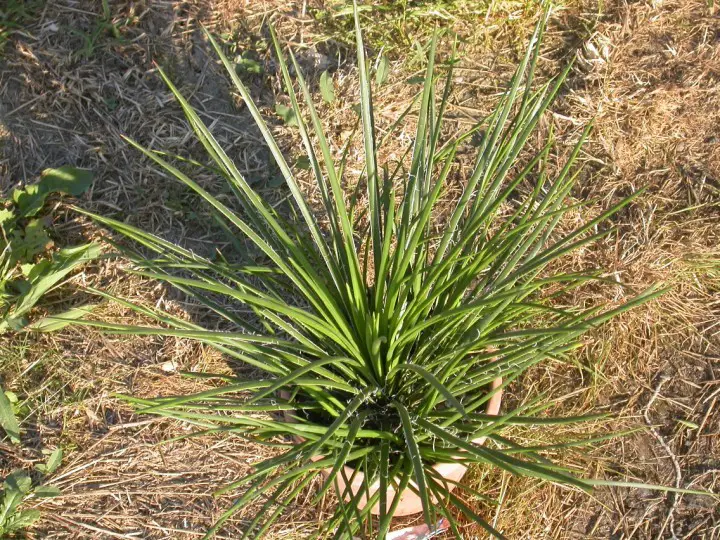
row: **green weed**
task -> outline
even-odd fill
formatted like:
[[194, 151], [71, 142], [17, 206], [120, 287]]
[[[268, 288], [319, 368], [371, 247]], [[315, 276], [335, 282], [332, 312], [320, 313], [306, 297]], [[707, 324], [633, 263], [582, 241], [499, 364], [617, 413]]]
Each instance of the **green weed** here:
[[108, 0], [102, 0], [102, 13], [95, 19], [94, 23], [89, 31], [84, 31], [77, 28], [71, 28], [70, 33], [80, 38], [82, 45], [75, 53], [82, 58], [89, 59], [94, 55], [99, 47], [109, 44], [116, 43], [123, 43], [124, 39], [122, 33], [123, 28], [130, 26], [133, 22], [131, 18], [126, 18], [118, 22], [115, 21]]
[[[38, 509], [25, 509], [21, 508], [24, 503], [43, 498], [54, 497], [60, 495], [60, 490], [56, 487], [36, 483], [28, 473], [22, 470], [16, 470], [8, 475], [4, 480], [0, 494], [0, 538], [11, 538], [29, 527], [41, 517]], [[37, 471], [43, 476], [50, 475], [60, 466], [63, 454], [61, 448], [50, 452], [47, 462], [36, 467]]]
[[[64, 283], [71, 272], [100, 254], [100, 246], [94, 243], [65, 248], [52, 252], [53, 242], [48, 234], [45, 218], [41, 213], [49, 194], [58, 193], [79, 196], [91, 185], [92, 177], [88, 171], [67, 167], [44, 170], [39, 182], [21, 189], [15, 189], [9, 198], [0, 200], [0, 334], [10, 331], [17, 331], [29, 326], [27, 315], [45, 295]], [[45, 331], [61, 329], [64, 324], [42, 318], [31, 325], [31, 329]], [[89, 306], [69, 310], [63, 315], [70, 319], [86, 314]]]

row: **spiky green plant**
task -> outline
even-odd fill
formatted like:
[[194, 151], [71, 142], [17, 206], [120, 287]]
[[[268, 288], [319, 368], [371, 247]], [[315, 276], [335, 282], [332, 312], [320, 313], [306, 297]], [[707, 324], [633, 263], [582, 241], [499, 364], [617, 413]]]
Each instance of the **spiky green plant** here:
[[[576, 347], [580, 336], [616, 315], [655, 297], [660, 291], [653, 287], [619, 306], [553, 307], [552, 298], [601, 277], [601, 273], [556, 273], [548, 266], [556, 260], [613, 232], [605, 220], [630, 203], [632, 195], [568, 234], [555, 234], [556, 226], [573, 207], [565, 202], [578, 174], [574, 164], [588, 131], [581, 137], [562, 168], [551, 178], [546, 166], [552, 140], [519, 167], [520, 153], [562, 85], [569, 68], [538, 89], [531, 86], [547, 14], [537, 26], [526, 54], [494, 111], [472, 131], [482, 134], [474, 169], [448, 216], [435, 215], [457, 151], [468, 135], [442, 141], [443, 118], [450, 98], [451, 61], [441, 97], [436, 99], [435, 59], [436, 39], [430, 44], [425, 83], [419, 98], [416, 132], [406, 171], [378, 164], [379, 137], [374, 126], [371, 86], [356, 12], [364, 169], [360, 183], [367, 189], [366, 212], [349, 211], [345, 158], [336, 159], [325, 136], [307, 84], [294, 57], [290, 56], [304, 104], [302, 108], [279, 43], [273, 34], [279, 65], [327, 218], [327, 226], [322, 228], [244, 83], [211, 36], [207, 35], [261, 132], [288, 186], [300, 223], [288, 224], [251, 186], [173, 83], [161, 72], [215, 166], [226, 179], [242, 212], [234, 211], [159, 154], [130, 141], [143, 154], [196, 193], [265, 258], [262, 264], [232, 264], [223, 257], [211, 260], [125, 223], [99, 216], [94, 218], [144, 246], [153, 256], [132, 255], [139, 274], [171, 284], [225, 319], [227, 330], [209, 330], [185, 320], [100, 293], [162, 323], [161, 327], [134, 327], [86, 321], [110, 332], [192, 338], [216, 347], [226, 355], [263, 371], [264, 378], [225, 377], [222, 385], [202, 393], [145, 400], [130, 398], [143, 412], [181, 419], [201, 427], [200, 432], [244, 437], [279, 449], [275, 456], [255, 464], [255, 471], [218, 492], [239, 494], [235, 503], [221, 516], [209, 535], [244, 506], [261, 503], [262, 507], [247, 525], [245, 537], [260, 538], [323, 467], [331, 470], [316, 496], [316, 501], [331, 489], [348, 463], [365, 476], [364, 491], [339, 494], [336, 512], [322, 525], [316, 536], [385, 538], [400, 497], [387, 497], [387, 486], [415, 491], [421, 497], [426, 524], [445, 517], [458, 538], [461, 515], [501, 537], [431, 466], [439, 462], [475, 463], [586, 490], [605, 481], [585, 479], [542, 456], [542, 448], [523, 448], [502, 434], [509, 425], [568, 423], [584, 418], [554, 419], [537, 416], [546, 406], [539, 398], [494, 418], [482, 413], [498, 377], [505, 388], [538, 362], [562, 357]], [[482, 448], [470, 442], [482, 435], [489, 439]], [[371, 501], [363, 510], [358, 503], [365, 494]], [[291, 413], [293, 423], [271, 413]], [[377, 519], [369, 513], [374, 503], [380, 505]], [[369, 486], [376, 481], [381, 488], [372, 495]], [[250, 307], [244, 314], [232, 306]]]

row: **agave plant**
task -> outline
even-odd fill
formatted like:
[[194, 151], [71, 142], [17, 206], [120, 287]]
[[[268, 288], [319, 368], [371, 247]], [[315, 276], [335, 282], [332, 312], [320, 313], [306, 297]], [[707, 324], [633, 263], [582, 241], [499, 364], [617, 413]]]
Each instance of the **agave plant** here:
[[[323, 469], [315, 500], [338, 490], [336, 510], [320, 527], [316, 536], [386, 538], [403, 492], [411, 492], [421, 499], [424, 521], [432, 525], [442, 518], [460, 539], [462, 521], [469, 519], [501, 537], [466, 500], [483, 496], [439, 475], [433, 464], [477, 464], [586, 490], [608, 481], [588, 479], [543, 457], [542, 447], [525, 448], [507, 437], [508, 426], [566, 423], [598, 417], [550, 418], [539, 414], [550, 404], [539, 397], [495, 417], [484, 413], [486, 403], [533, 366], [548, 359], [562, 359], [577, 346], [579, 337], [616, 315], [659, 295], [657, 287], [640, 293], [621, 305], [553, 307], [553, 298], [595, 279], [603, 283], [602, 272], [557, 273], [550, 263], [613, 232], [604, 222], [632, 201], [632, 195], [570, 232], [558, 235], [556, 227], [575, 206], [565, 202], [579, 173], [575, 166], [587, 129], [555, 175], [546, 166], [553, 144], [552, 138], [528, 160], [520, 157], [541, 118], [556, 96], [570, 68], [543, 85], [532, 84], [548, 13], [542, 17], [508, 87], [491, 114], [468, 133], [443, 140], [443, 119], [450, 97], [453, 62], [447, 62], [444, 86], [436, 75], [436, 37], [430, 45], [424, 86], [416, 102], [416, 133], [404, 164], [381, 166], [377, 158], [382, 142], [375, 128], [369, 69], [355, 12], [364, 170], [357, 184], [366, 190], [366, 209], [351, 205], [345, 154], [333, 154], [298, 62], [290, 52], [295, 81], [273, 32], [279, 66], [322, 203], [321, 211], [311, 207], [248, 89], [211, 35], [207, 36], [258, 127], [287, 184], [297, 218], [289, 223], [254, 190], [191, 106], [163, 72], [159, 71], [182, 107], [193, 130], [236, 197], [235, 211], [158, 153], [128, 141], [169, 175], [189, 187], [262, 255], [245, 264], [228, 262], [232, 257], [207, 258], [122, 222], [96, 215], [95, 219], [144, 246], [144, 254], [130, 252], [138, 274], [171, 284], [225, 320], [224, 330], [215, 330], [98, 292], [162, 323], [153, 328], [84, 321], [112, 332], [186, 337], [212, 345], [230, 357], [262, 371], [262, 378], [217, 376], [218, 386], [197, 394], [146, 399], [129, 398], [144, 412], [180, 419], [198, 425], [199, 432], [242, 437], [277, 448], [273, 457], [256, 463], [253, 472], [218, 491], [238, 496], [208, 534], [214, 533], [237, 511], [258, 503], [262, 509], [248, 517], [245, 537], [260, 538]], [[474, 134], [481, 134], [473, 169], [449, 212], [438, 214], [459, 148]], [[359, 491], [351, 491], [348, 474], [364, 478]], [[482, 446], [472, 443], [483, 436], [487, 442]]]

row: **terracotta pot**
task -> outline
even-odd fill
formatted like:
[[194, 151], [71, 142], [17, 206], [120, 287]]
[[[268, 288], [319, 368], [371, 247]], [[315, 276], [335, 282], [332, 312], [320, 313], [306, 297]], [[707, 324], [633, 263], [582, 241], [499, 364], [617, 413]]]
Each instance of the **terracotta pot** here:
[[[398, 517], [410, 515], [422, 512], [422, 503], [420, 497], [408, 487], [400, 494], [400, 501], [394, 515]], [[455, 482], [459, 482], [467, 471], [467, 467], [457, 463], [437, 463], [433, 467], [442, 477]], [[491, 397], [486, 406], [486, 414], [495, 416], [499, 413], [503, 391], [500, 389]], [[350, 489], [353, 495], [357, 494], [363, 488], [364, 476], [363, 472], [358, 472], [353, 480]], [[344, 493], [347, 488], [342, 474], [338, 474], [336, 478], [339, 494]], [[379, 481], [372, 484], [369, 489], [370, 498], [379, 489]], [[355, 472], [351, 467], [344, 466], [345, 478], [351, 478]], [[502, 378], [496, 378], [491, 385], [492, 390], [499, 388], [502, 383]], [[358, 505], [360, 509], [364, 508], [369, 497], [365, 495], [360, 498]], [[395, 496], [395, 491], [389, 487], [387, 501], [392, 501]], [[487, 437], [480, 437], [472, 441], [477, 445], [482, 445]], [[377, 516], [380, 512], [378, 503], [371, 509], [371, 513]], [[330, 467], [321, 471], [324, 477], [328, 477], [332, 470]], [[302, 438], [295, 436], [296, 442], [303, 442]], [[455, 484], [450, 484], [449, 489], [453, 489]], [[320, 455], [313, 460], [323, 459]], [[347, 495], [346, 500], [350, 500], [351, 496]], [[290, 416], [286, 414], [286, 420]]]

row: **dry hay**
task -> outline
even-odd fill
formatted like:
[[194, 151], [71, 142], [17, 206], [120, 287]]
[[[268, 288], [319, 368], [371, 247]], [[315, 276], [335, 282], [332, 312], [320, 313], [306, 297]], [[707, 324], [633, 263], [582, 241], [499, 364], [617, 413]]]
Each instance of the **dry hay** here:
[[[717, 490], [720, 418], [718, 221], [719, 20], [703, 2], [611, 3], [598, 19], [596, 5], [573, 5], [554, 19], [541, 72], [550, 74], [580, 43], [584, 52], [552, 117], [562, 147], [571, 146], [586, 122], [595, 117], [595, 130], [586, 151], [587, 170], [574, 198], [599, 200], [577, 219], [596, 214], [633, 189], [648, 187], [635, 206], [616, 217], [617, 236], [564, 262], [570, 267], [602, 266], [637, 290], [661, 280], [674, 286], [662, 299], [623, 316], [593, 334], [576, 358], [583, 369], [558, 363], [531, 372], [506, 398], [513, 402], [546, 390], [559, 401], [550, 413], [564, 415], [606, 410], [623, 418], [611, 425], [531, 434], [552, 442], [651, 423], [657, 428], [595, 447], [587, 456], [564, 450], [564, 461], [594, 475]], [[114, 21], [130, 20], [120, 44], [104, 36], [88, 59], [77, 55], [84, 42], [67, 28], [91, 31], [98, 12], [93, 2], [48, 2], [39, 19], [10, 44], [0, 64], [0, 177], [3, 189], [18, 181], [30, 182], [42, 168], [69, 162], [94, 169], [98, 179], [85, 204], [199, 249], [223, 248], [227, 240], [205, 224], [207, 217], [184, 192], [162, 178], [117, 137], [122, 132], [153, 148], [198, 157], [199, 148], [151, 61], [158, 60], [212, 125], [214, 133], [249, 176], [269, 181], [268, 158], [241, 105], [234, 101], [197, 27], [200, 20], [252, 52], [269, 72], [253, 81], [253, 91], [270, 117], [279, 85], [269, 51], [249, 47], [268, 37], [258, 28], [271, 15], [283, 40], [300, 49], [302, 62], [316, 75], [336, 59], [300, 2], [218, 0], [214, 2], [113, 2]], [[16, 373], [47, 357], [45, 372], [59, 387], [18, 388], [44, 397], [33, 422], [33, 444], [26, 450], [7, 449], [0, 462], [2, 469], [39, 462], [41, 445], [67, 447], [69, 456], [54, 479], [65, 495], [41, 504], [44, 518], [34, 534], [43, 538], [195, 538], [229, 505], [229, 498], [213, 499], [211, 491], [240, 476], [269, 450], [238, 439], [207, 437], [158, 444], [189, 431], [176, 422], [135, 417], [113, 392], [150, 396], [182, 393], [204, 387], [172, 372], [178, 369], [215, 371], [235, 369], [210, 349], [178, 339], [133, 339], [100, 335], [88, 329], [76, 329], [33, 342], [4, 344], [24, 351], [13, 367]], [[477, 505], [510, 538], [648, 538], [653, 537], [718, 538], [720, 517], [710, 500], [693, 497], [677, 498], [643, 490], [599, 489], [593, 497], [527, 480], [515, 480], [495, 471], [476, 470], [473, 477], [482, 490], [503, 498], [498, 510]], [[515, 38], [533, 23], [508, 24], [526, 11], [498, 2], [496, 15], [468, 41], [457, 77], [458, 88], [450, 113], [458, 130], [487, 113], [521, 46]], [[112, 263], [77, 278], [188, 316], [187, 307], [169, 291], [150, 283], [128, 282]], [[353, 130], [357, 77], [351, 62], [335, 70], [337, 102], [320, 107], [331, 140], [344, 142]], [[375, 96], [381, 127], [389, 125], [416, 91], [395, 63], [395, 75]], [[269, 537], [303, 538], [325, 514], [303, 500]], [[601, 287], [580, 292], [573, 302], [621, 301], [628, 293], [619, 288]], [[385, 149], [384, 158], [399, 158], [413, 131], [412, 117]], [[283, 148], [299, 149], [297, 133], [273, 122]], [[107, 306], [97, 315], [134, 323], [143, 322], [134, 314]], [[449, 198], [460, 188], [471, 156], [463, 154]], [[228, 525], [223, 537], [237, 538], [250, 507]], [[69, 220], [67, 235], [96, 234], [90, 226]], [[195, 173], [204, 185], [220, 190], [220, 182], [207, 173]], [[360, 148], [351, 152], [350, 171], [360, 173]], [[274, 202], [282, 199], [282, 192], [271, 187], [263, 193]], [[481, 533], [468, 525], [467, 538]]]

